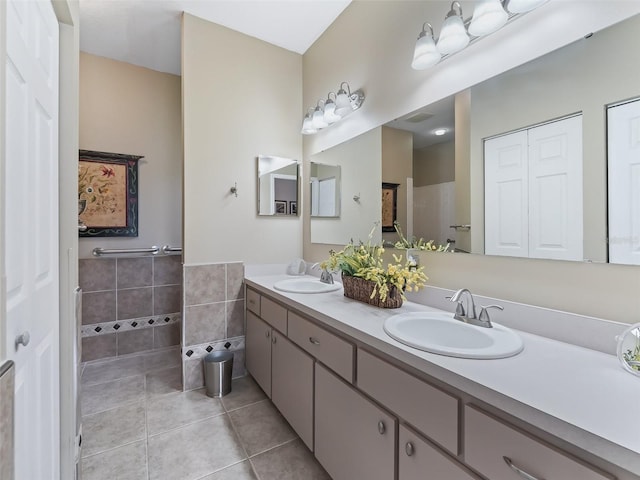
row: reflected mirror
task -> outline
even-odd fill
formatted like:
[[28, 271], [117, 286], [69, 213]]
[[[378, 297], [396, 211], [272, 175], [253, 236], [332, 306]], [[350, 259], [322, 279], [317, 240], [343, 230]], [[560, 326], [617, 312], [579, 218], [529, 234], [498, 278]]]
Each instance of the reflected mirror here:
[[299, 189], [299, 168], [296, 160], [281, 157], [261, 155], [257, 157], [257, 166], [258, 176], [257, 180], [258, 192], [258, 215], [271, 216], [297, 216], [298, 195]]
[[[612, 183], [613, 169], [619, 179], [632, 178], [630, 172], [638, 157], [639, 141], [634, 150], [618, 144], [612, 128], [614, 109], [640, 97], [640, 49], [630, 49], [626, 55], [616, 54], [620, 45], [633, 45], [640, 27], [640, 16], [634, 16], [622, 22], [479, 84], [450, 98], [411, 113], [385, 126], [394, 129], [413, 132], [413, 187], [411, 204], [413, 221], [402, 225], [407, 234], [441, 243], [452, 242], [457, 250], [471, 253], [597, 262], [635, 263], [634, 249], [640, 252], [640, 241], [633, 241], [635, 210], [631, 193], [639, 186], [628, 186], [629, 194], [620, 201], [621, 189]], [[640, 131], [630, 115], [619, 120], [621, 127], [615, 130], [631, 132], [623, 139], [640, 138]], [[622, 243], [630, 254], [613, 256], [611, 247]], [[625, 150], [628, 160], [613, 160], [612, 151]], [[574, 142], [577, 162], [568, 157], [570, 142]], [[623, 224], [612, 229], [614, 220]], [[611, 175], [607, 189], [607, 167]]]
[[340, 218], [340, 200], [341, 170], [339, 165], [327, 165], [314, 162], [310, 162], [311, 217], [327, 217]]

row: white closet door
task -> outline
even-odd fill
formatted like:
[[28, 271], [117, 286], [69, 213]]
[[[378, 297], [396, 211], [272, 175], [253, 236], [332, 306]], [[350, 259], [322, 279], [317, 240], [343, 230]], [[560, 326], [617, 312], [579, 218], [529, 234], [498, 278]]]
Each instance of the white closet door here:
[[608, 108], [608, 197], [609, 219], [609, 263], [614, 263], [640, 265], [640, 99], [626, 104]]
[[20, 0], [11, 0], [6, 3], [6, 127], [6, 167], [4, 208], [6, 221], [1, 230], [5, 231], [6, 299], [7, 312], [6, 345], [7, 357], [15, 362], [15, 480], [55, 480], [60, 478], [59, 396], [59, 277], [58, 254], [58, 81], [59, 27], [51, 2]]
[[527, 131], [522, 131], [487, 140], [484, 144], [485, 174], [485, 254], [493, 255], [528, 257], [528, 196], [527, 173]]
[[529, 257], [538, 258], [583, 261], [583, 207], [582, 142], [582, 116], [576, 116], [540, 126], [528, 130], [529, 140]]

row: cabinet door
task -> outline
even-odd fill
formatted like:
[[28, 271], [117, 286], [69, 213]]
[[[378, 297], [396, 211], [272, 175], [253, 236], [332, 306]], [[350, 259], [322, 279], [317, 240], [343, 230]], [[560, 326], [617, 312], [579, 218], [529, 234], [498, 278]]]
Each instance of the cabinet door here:
[[401, 425], [399, 429], [398, 445], [399, 451], [399, 473], [398, 480], [474, 480], [477, 478], [470, 474], [461, 466], [414, 433], [405, 427]]
[[271, 396], [271, 334], [272, 330], [270, 326], [252, 313], [247, 310], [246, 315], [247, 322], [245, 344], [246, 368], [269, 398]]
[[389, 480], [395, 477], [396, 419], [375, 405], [354, 389], [316, 362], [315, 381], [315, 456], [327, 471], [333, 480]]
[[272, 331], [272, 401], [278, 409], [298, 434], [309, 449], [313, 451], [313, 367], [314, 363], [313, 358], [306, 354], [280, 333]]

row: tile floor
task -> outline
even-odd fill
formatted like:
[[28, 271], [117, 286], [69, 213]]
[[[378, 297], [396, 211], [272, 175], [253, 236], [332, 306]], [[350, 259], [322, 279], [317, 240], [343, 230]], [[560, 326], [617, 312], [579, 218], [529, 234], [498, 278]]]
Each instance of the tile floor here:
[[207, 398], [203, 389], [186, 392], [181, 391], [179, 351], [171, 351], [168, 357], [166, 351], [85, 364], [82, 374], [83, 441], [82, 480], [331, 480], [326, 473], [250, 376], [233, 379], [232, 393], [220, 399]]

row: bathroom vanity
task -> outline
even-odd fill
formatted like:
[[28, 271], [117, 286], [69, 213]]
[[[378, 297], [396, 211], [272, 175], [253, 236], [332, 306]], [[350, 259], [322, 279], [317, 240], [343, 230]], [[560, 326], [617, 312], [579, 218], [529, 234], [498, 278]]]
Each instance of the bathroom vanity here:
[[408, 302], [399, 310], [380, 309], [345, 298], [341, 291], [319, 294], [300, 294], [275, 291], [272, 285], [286, 275], [246, 275], [246, 368], [334, 480], [416, 480], [428, 477], [440, 480], [573, 480], [640, 480], [640, 422], [636, 421], [640, 380], [623, 371], [614, 356], [523, 332], [524, 351], [515, 357], [496, 360], [461, 359], [428, 353], [400, 344], [385, 334], [382, 327], [386, 318], [401, 312], [436, 310], [427, 306]]

